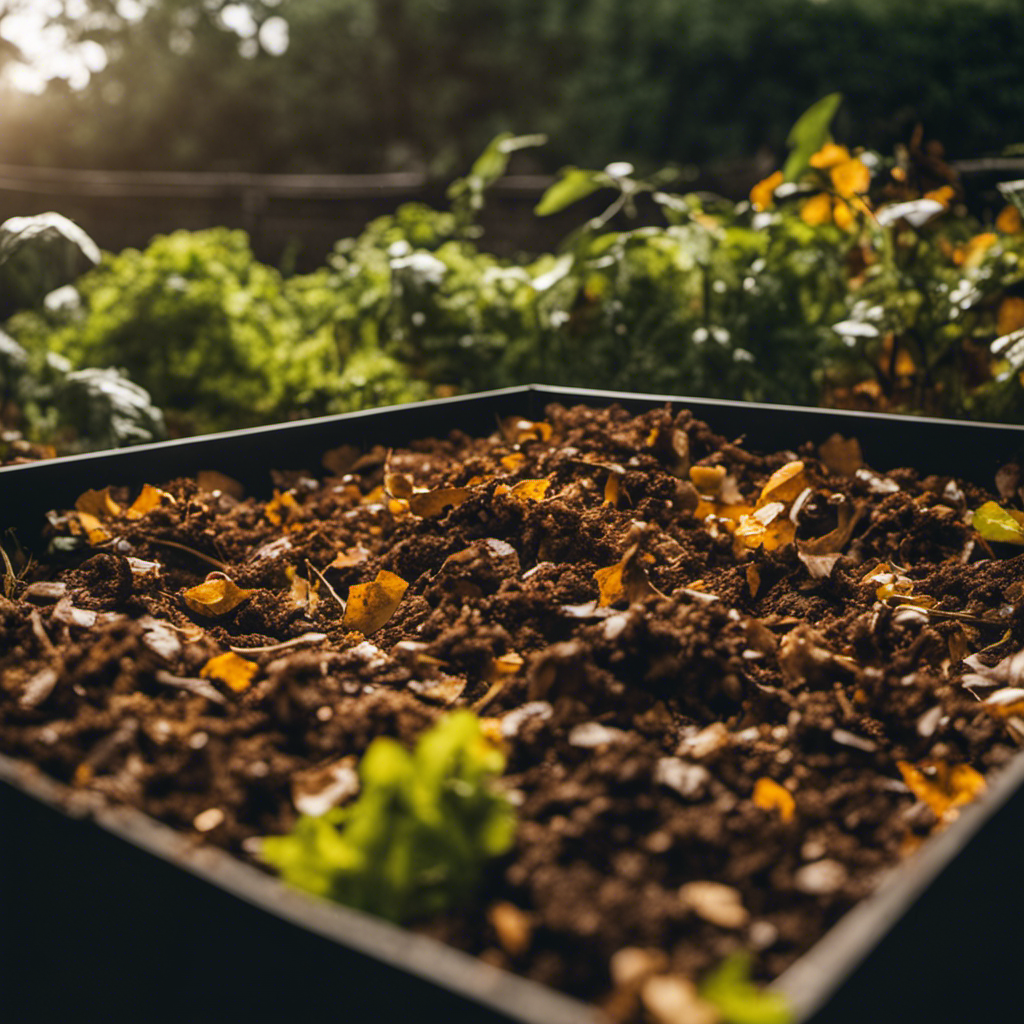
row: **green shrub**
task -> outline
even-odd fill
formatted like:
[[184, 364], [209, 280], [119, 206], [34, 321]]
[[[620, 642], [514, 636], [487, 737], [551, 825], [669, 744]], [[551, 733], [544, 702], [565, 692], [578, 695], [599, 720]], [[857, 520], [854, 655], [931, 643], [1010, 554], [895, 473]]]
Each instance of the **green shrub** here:
[[404, 921], [466, 904], [477, 889], [488, 861], [510, 850], [516, 823], [510, 802], [492, 787], [492, 779], [504, 770], [504, 754], [483, 736], [478, 720], [469, 710], [452, 712], [421, 736], [413, 753], [391, 738], [379, 737], [371, 743], [360, 764], [361, 794], [351, 806], [330, 811], [322, 817], [301, 816], [290, 836], [263, 838], [259, 856], [293, 886], [396, 921]]

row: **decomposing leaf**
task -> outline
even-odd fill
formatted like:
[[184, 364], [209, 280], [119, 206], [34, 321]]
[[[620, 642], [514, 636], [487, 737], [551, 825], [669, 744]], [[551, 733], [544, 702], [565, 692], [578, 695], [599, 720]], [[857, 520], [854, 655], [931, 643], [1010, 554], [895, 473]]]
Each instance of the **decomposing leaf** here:
[[222, 573], [211, 573], [203, 583], [184, 591], [183, 598], [188, 608], [197, 613], [205, 616], [214, 617], [229, 613], [250, 597], [256, 591], [239, 588], [232, 580]]
[[838, 475], [852, 477], [863, 465], [863, 456], [859, 442], [856, 438], [844, 439], [841, 434], [835, 433], [819, 446], [818, 450], [820, 459], [830, 471]]
[[345, 444], [328, 450], [322, 455], [321, 465], [335, 476], [343, 476], [352, 470], [361, 453], [359, 448], [352, 445]]
[[441, 674], [428, 680], [411, 680], [408, 685], [410, 689], [419, 696], [429, 701], [447, 706], [452, 704], [461, 697], [468, 684], [465, 678]]
[[794, 818], [796, 806], [792, 794], [784, 787], [769, 777], [761, 777], [756, 781], [752, 799], [755, 805], [765, 811], [777, 811], [782, 822], [787, 823]]
[[267, 503], [264, 509], [264, 515], [269, 522], [276, 526], [283, 526], [287, 529], [302, 517], [302, 508], [291, 491], [280, 492], [275, 488], [272, 500]]
[[200, 677], [220, 681], [236, 693], [242, 693], [251, 685], [259, 671], [258, 664], [229, 651], [209, 659], [200, 671]]
[[328, 564], [327, 569], [336, 568], [336, 569], [352, 567], [359, 565], [367, 561], [370, 556], [370, 552], [359, 544], [338, 554], [332, 562]]
[[622, 491], [619, 474], [613, 472], [609, 472], [604, 491], [603, 505], [609, 505], [617, 508]]
[[294, 567], [288, 566], [286, 570], [286, 574], [291, 584], [288, 597], [289, 602], [296, 608], [306, 610], [310, 614], [314, 614], [319, 603], [319, 590], [320, 584], [319, 580], [313, 583], [298, 575]]
[[1024, 710], [1024, 688], [1018, 686], [999, 689], [986, 698], [984, 703], [987, 711], [999, 718], [1007, 718], [1013, 715], [1020, 715]]
[[844, 502], [837, 507], [837, 516], [838, 522], [836, 528], [821, 537], [796, 542], [798, 556], [813, 578], [824, 578], [829, 577], [864, 510], [863, 505]]
[[412, 495], [415, 489], [413, 478], [409, 474], [392, 473], [386, 467], [383, 484], [385, 492], [394, 498], [407, 499]]
[[219, 492], [226, 494], [238, 500], [244, 499], [245, 489], [240, 482], [220, 472], [211, 470], [204, 470], [197, 473], [197, 484], [202, 491], [212, 494]]
[[346, 609], [342, 623], [343, 627], [370, 635], [385, 625], [399, 605], [409, 584], [399, 576], [386, 570], [380, 570], [374, 581], [363, 584], [355, 584], [350, 589]]
[[507, 495], [521, 501], [539, 501], [543, 499], [550, 486], [550, 480], [541, 478], [521, 481], [510, 488], [506, 485], [499, 485], [494, 492], [496, 496]]
[[147, 483], [134, 501], [124, 512], [126, 519], [135, 520], [140, 519], [151, 510], [160, 506], [166, 501], [171, 503], [175, 502], [173, 496], [166, 492]]
[[119, 516], [122, 511], [121, 506], [111, 497], [109, 487], [99, 490], [95, 489], [86, 491], [76, 499], [75, 508], [79, 513], [83, 513], [99, 519]]
[[746, 569], [746, 579], [750, 595], [753, 599], [756, 596], [761, 584], [761, 577], [760, 572], [756, 565], [749, 564]]
[[896, 762], [904, 782], [914, 795], [929, 807], [940, 821], [947, 822], [956, 817], [958, 808], [972, 802], [986, 789], [985, 778], [968, 764], [950, 765], [944, 760], [923, 763], [917, 766], [905, 761]]
[[524, 466], [527, 460], [525, 454], [518, 452], [514, 452], [504, 456], [500, 460], [500, 465], [507, 471], [512, 473], [516, 472]]
[[795, 500], [805, 488], [809, 486], [809, 482], [804, 464], [801, 460], [796, 460], [785, 465], [774, 472], [764, 486], [757, 503], [758, 509], [770, 503], [778, 502], [789, 504]]
[[650, 596], [665, 596], [649, 580], [641, 564], [638, 544], [634, 544], [627, 551], [620, 562], [613, 566], [597, 570], [593, 575], [599, 587], [598, 607], [607, 607], [626, 600], [631, 604]]
[[409, 511], [409, 505], [406, 500], [395, 498], [388, 494], [382, 484], [378, 485], [360, 499], [360, 505], [381, 505], [394, 515], [400, 515]]
[[84, 535], [90, 545], [95, 546], [101, 545], [111, 540], [113, 535], [107, 530], [96, 516], [87, 512], [78, 512], [68, 520], [72, 532]]
[[448, 509], [459, 506], [470, 497], [470, 490], [465, 487], [445, 487], [427, 491], [420, 491], [409, 495], [407, 499], [410, 511], [414, 514], [423, 518], [434, 518], [439, 516]]
[[795, 526], [787, 516], [783, 515], [785, 508], [782, 502], [771, 502], [758, 508], [750, 514], [742, 515], [735, 529], [735, 536], [741, 546], [752, 549], [760, 547], [768, 552], [793, 542], [795, 535]]
[[690, 479], [699, 494], [709, 497], [714, 497], [718, 494], [727, 473], [725, 466], [708, 467], [704, 466], [693, 466], [689, 472]]
[[491, 685], [486, 693], [474, 703], [473, 710], [478, 711], [490, 704], [504, 689], [508, 680], [517, 674], [521, 669], [524, 663], [523, 657], [514, 651], [510, 651], [500, 657], [492, 659], [486, 678]]
[[517, 444], [532, 440], [547, 441], [552, 437], [552, 428], [550, 424], [544, 421], [535, 422], [521, 417], [513, 416], [507, 418], [500, 423], [501, 432], [510, 443]]
[[1008, 543], [1024, 547], [1024, 514], [1018, 513], [1014, 515], [1013, 511], [1000, 507], [997, 503], [989, 501], [985, 503], [973, 512], [971, 525], [985, 540]]

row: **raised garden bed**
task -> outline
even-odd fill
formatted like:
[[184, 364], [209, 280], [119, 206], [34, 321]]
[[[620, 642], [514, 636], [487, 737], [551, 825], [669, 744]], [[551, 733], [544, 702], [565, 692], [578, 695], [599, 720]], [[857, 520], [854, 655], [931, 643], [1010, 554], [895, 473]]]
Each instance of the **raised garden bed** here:
[[[832, 997], [825, 1020], [892, 1008], [911, 1020], [992, 997], [964, 983], [935, 1003], [934, 952], [952, 915], [960, 939], [1016, 910], [1018, 895], [987, 906], [985, 891], [998, 891], [1021, 766], [1008, 717], [989, 704], [986, 671], [1021, 648], [1019, 560], [987, 550], [964, 522], [998, 469], [1019, 453], [1021, 429], [680, 400], [666, 413], [663, 400], [532, 388], [5, 470], [0, 480], [23, 539], [35, 534], [46, 508], [70, 509], [85, 490], [114, 486], [53, 523], [66, 569], [46, 572], [9, 607], [0, 735], [5, 753], [35, 760], [56, 782], [17, 761], [5, 762], [6, 796], [25, 825], [4, 848], [20, 930], [22, 980], [5, 986], [24, 1019], [52, 1019], [62, 996], [35, 988], [60, 944], [42, 907], [74, 926], [68, 951], [100, 1015], [146, 997], [156, 1019], [256, 1019], [326, 1019], [343, 971], [349, 1019], [397, 1011], [413, 997], [447, 1019], [589, 1020], [594, 1009], [493, 968], [497, 964], [633, 1020], [658, 1011], [654, 995], [622, 982], [621, 949], [640, 946], [654, 974], [701, 977], [738, 947], [754, 953], [760, 978], [777, 977], [803, 1019]], [[255, 858], [254, 837], [282, 833], [329, 788], [314, 770], [329, 764], [338, 783], [376, 734], [412, 741], [447, 708], [472, 705], [508, 751], [503, 786], [515, 795], [519, 842], [488, 866], [478, 900], [403, 932], [343, 908], [311, 902], [218, 850]], [[240, 993], [212, 976], [155, 1004], [154, 962], [200, 973], [216, 958], [235, 969], [259, 956], [275, 974], [274, 992]], [[380, 624], [354, 618], [354, 588], [385, 571], [402, 580], [400, 600]], [[257, 914], [179, 871], [168, 872], [137, 849], [147, 849], [272, 912]], [[836, 432], [858, 438], [874, 470], [915, 465], [886, 477], [858, 465], [849, 446], [816, 447]], [[226, 472], [264, 500], [237, 500], [224, 481], [169, 481], [213, 469]], [[1014, 943], [977, 952], [961, 940], [957, 962], [995, 966]], [[602, 404], [615, 396], [637, 413], [549, 409], [548, 402]], [[133, 848], [45, 809], [47, 804], [96, 819]], [[207, 667], [228, 652], [256, 667], [240, 680]], [[111, 879], [104, 863], [125, 864], [104, 899], [86, 913], [95, 879]], [[148, 949], [114, 938], [143, 914]], [[249, 593], [226, 609], [224, 576]], [[325, 484], [306, 474], [330, 448]], [[491, 963], [470, 960], [434, 942], [439, 937]], [[144, 483], [167, 488], [133, 505]], [[212, 567], [215, 594], [197, 590]], [[444, 443], [407, 444], [464, 430]]]

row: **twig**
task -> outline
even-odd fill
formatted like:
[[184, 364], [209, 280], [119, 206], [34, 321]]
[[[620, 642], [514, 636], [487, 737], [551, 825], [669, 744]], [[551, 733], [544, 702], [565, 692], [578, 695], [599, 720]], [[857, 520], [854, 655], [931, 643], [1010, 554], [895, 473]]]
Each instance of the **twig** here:
[[308, 571], [314, 573], [323, 584], [331, 595], [341, 608], [343, 613], [347, 610], [347, 604], [342, 600], [320, 571], [313, 567], [309, 560], [305, 560]]
[[212, 557], [180, 543], [172, 541], [160, 539], [147, 535], [141, 535], [141, 539], [153, 544], [174, 548], [191, 555], [198, 559], [207, 563], [224, 572], [228, 572], [230, 568], [227, 564]]

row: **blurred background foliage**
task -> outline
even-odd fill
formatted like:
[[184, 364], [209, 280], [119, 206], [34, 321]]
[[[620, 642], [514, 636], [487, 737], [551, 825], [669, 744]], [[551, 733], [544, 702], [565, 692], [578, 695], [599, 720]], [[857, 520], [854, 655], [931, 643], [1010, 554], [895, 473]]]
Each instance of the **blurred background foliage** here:
[[[848, 98], [838, 125], [839, 134], [887, 151], [919, 122], [954, 155], [979, 156], [1022, 141], [1024, 13], [1018, 0], [630, 0], [306, 0], [0, 0], [0, 34], [19, 39], [11, 27], [29, 5], [52, 12], [66, 44], [93, 73], [51, 79], [39, 95], [8, 92], [0, 109], [0, 162], [117, 168], [353, 172], [419, 168], [443, 179], [458, 171], [500, 130], [548, 132], [554, 142], [538, 168], [552, 170], [569, 161], [591, 166], [626, 158], [647, 169], [670, 161], [703, 164], [782, 152], [787, 128], [812, 99], [836, 89]], [[0, 78], [27, 83], [11, 41], [0, 42]]]

